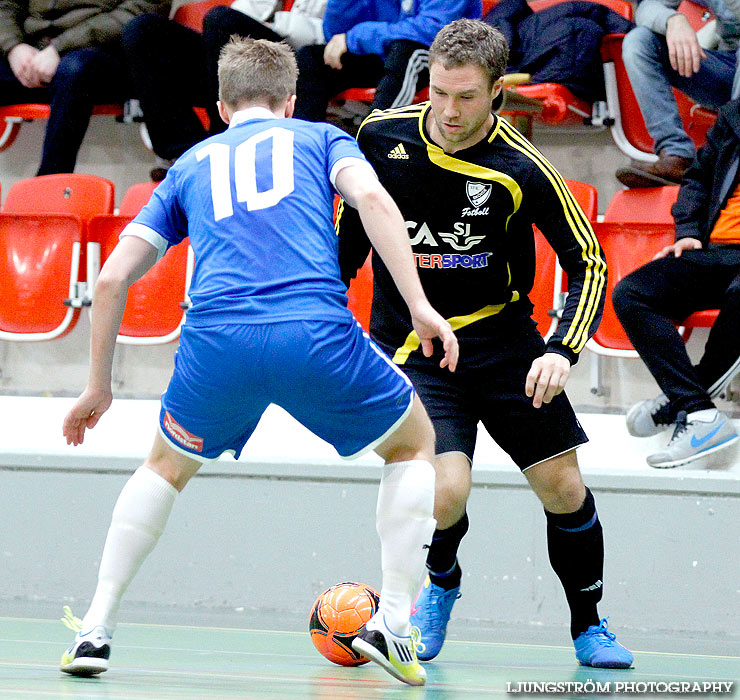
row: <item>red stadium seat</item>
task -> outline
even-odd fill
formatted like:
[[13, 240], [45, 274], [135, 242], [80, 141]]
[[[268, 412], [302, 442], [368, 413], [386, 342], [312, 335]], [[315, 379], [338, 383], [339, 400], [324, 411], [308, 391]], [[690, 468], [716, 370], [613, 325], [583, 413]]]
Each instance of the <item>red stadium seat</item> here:
[[[10, 147], [17, 137], [22, 123], [39, 119], [49, 119], [49, 105], [30, 103], [28, 104], [20, 104], [0, 106], [0, 121], [4, 122], [3, 132], [0, 136], [0, 152]], [[97, 116], [113, 116], [119, 118], [123, 116], [123, 105], [119, 104], [94, 105], [92, 115]]]
[[[111, 181], [94, 175], [76, 174], [53, 174], [18, 181], [11, 186], [7, 193], [2, 213], [11, 214], [71, 215], [81, 221], [81, 242], [77, 267], [75, 288], [66, 294], [70, 306], [77, 308], [84, 303], [86, 295], [86, 275], [87, 265], [84, 241], [90, 219], [97, 214], [113, 212], [114, 186]], [[50, 238], [46, 238], [42, 227], [37, 234], [40, 245], [57, 245], [52, 238], [59, 233], [50, 228]]]
[[64, 301], [78, 297], [84, 236], [83, 221], [73, 214], [4, 213], [0, 214], [0, 327], [0, 339], [15, 341], [42, 341], [61, 337], [73, 329], [79, 314], [79, 309], [66, 305]]
[[652, 259], [657, 252], [674, 241], [674, 224], [629, 223], [603, 222], [594, 224], [594, 229], [604, 251], [608, 265], [608, 279], [604, 312], [600, 326], [586, 346], [597, 355], [634, 358], [638, 357], [616, 315], [612, 304], [611, 297], [614, 286], [625, 276]]
[[174, 21], [197, 32], [202, 32], [204, 17], [213, 7], [220, 6], [228, 6], [231, 4], [230, 0], [204, 0], [199, 2], [191, 2], [179, 6], [172, 17]]
[[131, 185], [124, 195], [119, 208], [119, 215], [132, 217], [136, 216], [143, 206], [147, 204], [154, 190], [158, 186], [159, 182], [144, 182]]
[[665, 186], [664, 187], [638, 188], [617, 191], [607, 206], [603, 220], [605, 222], [673, 224], [671, 209], [677, 198], [679, 186]]
[[[167, 343], [177, 339], [185, 316], [185, 311], [181, 305], [186, 302], [192, 263], [188, 242], [183, 242], [171, 249], [139, 280], [132, 285], [129, 291], [117, 342], [132, 345], [146, 345]], [[88, 246], [99, 246], [100, 261], [102, 265], [118, 242], [119, 234], [130, 221], [130, 216], [98, 217], [92, 221], [88, 238]], [[87, 254], [92, 258], [92, 250]]]
[[[178, 339], [185, 312], [184, 306], [187, 300], [187, 291], [192, 270], [192, 254], [186, 241], [168, 251], [142, 278], [132, 285], [129, 291], [117, 342], [124, 344], [146, 345], [166, 343]], [[119, 215], [105, 215], [94, 217], [89, 224], [87, 251], [88, 277], [91, 281], [89, 299], [94, 303], [92, 288], [102, 265], [118, 243], [120, 233], [147, 202], [158, 183], [140, 183], [129, 188], [122, 201]]]
[[[637, 358], [638, 354], [631, 345], [614, 312], [611, 300], [611, 294], [614, 287], [625, 275], [651, 260], [658, 251], [674, 242], [675, 233], [671, 207], [675, 201], [679, 190], [678, 186], [633, 189], [618, 191], [608, 205], [602, 223], [595, 226], [595, 230], [605, 251], [609, 273], [607, 297], [601, 326], [586, 346], [598, 356]], [[686, 343], [694, 328], [711, 327], [718, 314], [718, 310], [706, 310], [694, 313], [682, 321], [679, 331]], [[599, 393], [597, 385], [592, 385], [593, 393]]]
[[[534, 306], [533, 317], [543, 338], [548, 338], [556, 330], [558, 322], [558, 314], [561, 310], [564, 296], [567, 291], [567, 279], [560, 266], [555, 252], [540, 231], [534, 226], [536, 264], [535, 277], [532, 289], [528, 295]], [[565, 182], [589, 221], [594, 221], [598, 213], [598, 194], [594, 185], [566, 179]]]
[[566, 184], [586, 216], [589, 221], [596, 221], [598, 213], [598, 194], [597, 190], [593, 185], [575, 180], [565, 179]]
[[57, 214], [61, 213], [74, 214], [86, 222], [95, 214], [113, 213], [114, 197], [114, 186], [111, 181], [97, 176], [71, 173], [47, 175], [17, 181], [8, 190], [3, 208], [5, 213], [18, 213]]

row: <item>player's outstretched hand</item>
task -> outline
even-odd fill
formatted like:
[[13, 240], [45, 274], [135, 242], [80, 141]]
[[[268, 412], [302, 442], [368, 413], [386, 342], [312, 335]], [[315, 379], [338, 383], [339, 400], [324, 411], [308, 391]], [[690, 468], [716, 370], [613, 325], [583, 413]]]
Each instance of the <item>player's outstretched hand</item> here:
[[527, 397], [533, 397], [533, 404], [535, 408], [540, 408], [543, 403], [550, 403], [554, 397], [564, 390], [570, 371], [570, 361], [562, 355], [553, 352], [549, 352], [534, 360], [526, 379], [525, 390]]
[[422, 351], [425, 357], [430, 357], [433, 353], [432, 339], [436, 337], [441, 339], [444, 351], [444, 357], [440, 363], [440, 368], [448, 367], [450, 371], [455, 371], [459, 354], [458, 341], [449, 323], [428, 304], [412, 309], [412, 325], [420, 339]]
[[108, 410], [112, 402], [112, 393], [108, 390], [92, 389], [88, 387], [83, 392], [65, 418], [63, 425], [63, 432], [68, 444], [77, 445], [83, 443], [85, 430], [93, 428], [98, 422], [103, 413]]

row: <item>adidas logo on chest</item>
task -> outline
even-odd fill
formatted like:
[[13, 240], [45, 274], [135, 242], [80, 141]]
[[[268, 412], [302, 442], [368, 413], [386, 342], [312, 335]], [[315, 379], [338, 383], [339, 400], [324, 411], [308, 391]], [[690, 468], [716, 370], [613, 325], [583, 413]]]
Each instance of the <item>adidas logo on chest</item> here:
[[390, 151], [387, 155], [388, 158], [395, 159], [409, 159], [409, 155], [407, 153], [403, 144], [400, 143]]

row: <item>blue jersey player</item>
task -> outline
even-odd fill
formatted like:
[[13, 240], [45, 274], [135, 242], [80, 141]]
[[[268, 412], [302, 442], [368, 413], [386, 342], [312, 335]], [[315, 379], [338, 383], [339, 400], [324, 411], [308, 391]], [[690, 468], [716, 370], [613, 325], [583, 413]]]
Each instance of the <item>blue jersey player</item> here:
[[111, 370], [115, 340], [129, 288], [166, 250], [189, 235], [196, 261], [190, 294], [193, 303], [183, 327], [173, 375], [162, 400], [159, 431], [150, 455], [123, 488], [114, 510], [101, 561], [96, 592], [83, 621], [68, 615], [78, 635], [61, 660], [61, 670], [76, 675], [94, 675], [106, 670], [121, 596], [162, 533], [176, 496], [201, 465], [228, 451], [238, 455], [270, 402], [281, 406], [347, 458], [373, 449], [385, 460], [377, 504], [377, 528], [381, 542], [383, 577], [379, 610], [352, 644], [406, 684], [423, 685], [426, 675], [417, 661], [408, 615], [434, 529], [434, 434], [429, 420], [409, 381], [369, 339], [349, 313], [337, 262], [337, 241], [332, 220], [334, 189], [358, 209], [369, 235], [397, 283], [428, 355], [437, 336], [445, 352], [440, 366], [455, 370], [458, 344], [449, 324], [430, 307], [419, 282], [401, 214], [352, 140], [337, 128], [292, 119], [297, 65], [287, 45], [241, 39], [230, 42], [219, 61], [220, 113], [229, 129], [193, 147], [179, 159], [147, 205], [128, 227], [100, 274], [95, 290], [89, 385], [63, 421], [67, 443], [81, 444], [86, 429], [94, 427], [112, 402]]

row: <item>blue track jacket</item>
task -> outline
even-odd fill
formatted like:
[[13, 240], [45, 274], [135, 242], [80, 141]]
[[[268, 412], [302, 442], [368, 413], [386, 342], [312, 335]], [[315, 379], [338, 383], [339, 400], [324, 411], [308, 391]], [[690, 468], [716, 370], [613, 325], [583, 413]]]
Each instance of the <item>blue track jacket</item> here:
[[394, 40], [405, 39], [429, 46], [440, 29], [455, 19], [464, 18], [480, 18], [482, 10], [481, 0], [329, 0], [323, 23], [324, 34], [327, 41], [337, 34], [346, 33], [348, 52], [355, 54], [375, 54], [384, 57], [387, 45]]

